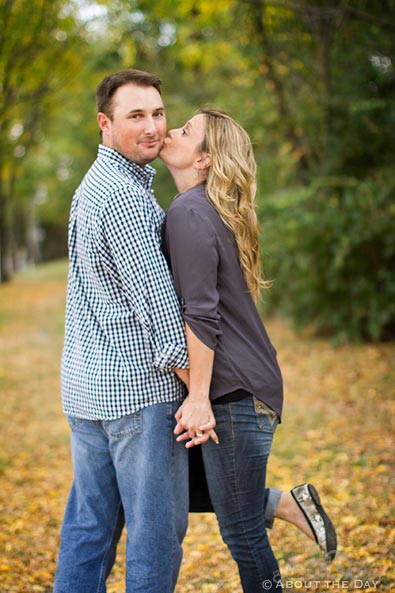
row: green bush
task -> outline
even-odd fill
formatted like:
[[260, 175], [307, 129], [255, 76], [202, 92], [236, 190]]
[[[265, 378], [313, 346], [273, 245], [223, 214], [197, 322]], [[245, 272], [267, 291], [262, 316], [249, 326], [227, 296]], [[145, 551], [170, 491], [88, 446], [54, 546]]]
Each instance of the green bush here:
[[321, 332], [335, 336], [340, 341], [365, 339], [374, 341], [395, 338], [395, 175], [390, 171], [383, 171], [373, 179], [361, 181], [351, 178], [325, 179], [315, 180], [309, 187], [290, 190], [265, 198], [259, 212], [262, 230], [262, 249], [264, 256], [265, 276], [274, 280], [269, 300], [270, 309], [278, 307], [293, 318], [297, 326], [311, 325]]

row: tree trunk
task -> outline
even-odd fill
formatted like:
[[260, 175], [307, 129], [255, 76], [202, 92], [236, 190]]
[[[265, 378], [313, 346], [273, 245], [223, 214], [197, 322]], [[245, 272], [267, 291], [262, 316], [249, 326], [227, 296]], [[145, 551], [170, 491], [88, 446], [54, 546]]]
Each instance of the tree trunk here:
[[1, 184], [0, 187], [0, 284], [9, 281], [11, 277], [11, 256], [10, 251], [9, 230], [7, 216], [7, 202]]
[[281, 80], [277, 75], [274, 64], [272, 49], [266, 31], [264, 21], [265, 1], [263, 0], [251, 4], [251, 12], [253, 24], [258, 43], [262, 51], [261, 56], [261, 61], [265, 68], [266, 72], [265, 76], [272, 82], [277, 101], [280, 118], [285, 124], [285, 134], [287, 139], [290, 143], [294, 152], [299, 155], [298, 162], [298, 175], [301, 181], [306, 181], [309, 167], [306, 144], [296, 132], [296, 127], [286, 99], [286, 92]]

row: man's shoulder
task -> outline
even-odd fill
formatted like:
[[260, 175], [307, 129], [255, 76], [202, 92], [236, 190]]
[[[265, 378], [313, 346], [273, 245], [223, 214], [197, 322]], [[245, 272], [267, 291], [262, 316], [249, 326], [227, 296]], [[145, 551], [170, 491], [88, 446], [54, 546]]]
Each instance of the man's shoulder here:
[[127, 174], [120, 169], [115, 163], [109, 162], [103, 162], [103, 159], [96, 159], [86, 174], [80, 188], [83, 194], [89, 201], [93, 201], [98, 205], [104, 206], [107, 204], [113, 204], [128, 200], [138, 199], [143, 195], [144, 191], [139, 182], [132, 174]]
[[117, 163], [104, 159], [96, 159], [87, 174], [87, 179], [100, 184], [101, 187], [116, 191], [119, 188], [132, 187], [136, 189], [140, 187], [141, 183], [133, 173], [132, 171], [124, 171]]

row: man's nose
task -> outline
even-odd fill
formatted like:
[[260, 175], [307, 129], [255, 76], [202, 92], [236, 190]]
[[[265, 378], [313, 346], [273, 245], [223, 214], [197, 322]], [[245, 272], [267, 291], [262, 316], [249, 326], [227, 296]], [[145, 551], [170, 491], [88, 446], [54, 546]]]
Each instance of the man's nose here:
[[155, 121], [152, 117], [148, 118], [147, 119], [145, 125], [145, 132], [149, 134], [153, 134], [156, 133], [157, 127]]

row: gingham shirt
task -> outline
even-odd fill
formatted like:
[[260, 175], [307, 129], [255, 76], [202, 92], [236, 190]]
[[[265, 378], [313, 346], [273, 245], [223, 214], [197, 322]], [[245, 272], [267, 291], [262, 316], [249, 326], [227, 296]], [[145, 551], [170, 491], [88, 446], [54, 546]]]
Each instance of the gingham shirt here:
[[156, 171], [150, 166], [142, 168], [127, 159], [113, 149], [100, 145], [97, 158], [74, 195], [69, 221], [69, 268], [64, 349], [62, 359], [62, 396], [64, 413], [81, 418], [110, 420], [132, 413], [152, 404], [183, 399], [185, 394], [183, 386], [171, 369], [186, 368], [188, 363], [184, 327], [170, 272], [161, 250], [160, 231], [164, 214], [152, 195], [151, 185]]

